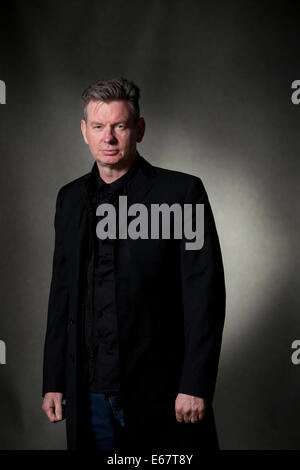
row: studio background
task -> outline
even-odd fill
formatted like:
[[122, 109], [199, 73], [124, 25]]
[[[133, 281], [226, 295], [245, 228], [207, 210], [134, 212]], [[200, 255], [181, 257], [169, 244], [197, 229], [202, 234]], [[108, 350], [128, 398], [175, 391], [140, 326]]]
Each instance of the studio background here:
[[0, 106], [1, 224], [1, 266], [0, 277], [1, 299], [0, 337], [6, 344], [6, 364], [0, 366], [0, 449], [66, 449], [65, 422], [52, 425], [42, 411], [42, 361], [54, 243], [53, 225], [56, 195], [61, 186], [89, 171], [94, 161], [80, 133], [81, 106], [80, 95], [84, 88], [98, 79], [125, 76], [141, 87], [141, 110], [147, 125], [145, 137], [137, 149], [152, 164], [197, 175], [204, 181], [213, 208], [223, 255], [227, 292], [227, 310], [214, 407], [221, 449], [299, 449], [300, 389], [300, 367], [291, 363], [291, 342], [300, 338], [299, 233], [299, 127], [300, 107], [291, 102], [291, 82], [300, 78], [299, 45], [299, 9], [295, 2], [223, 1], [218, 2], [166, 0], [104, 2], [99, 0], [45, 1], [10, 1], [5, 11], [1, 5], [0, 79], [6, 83], [6, 104]]

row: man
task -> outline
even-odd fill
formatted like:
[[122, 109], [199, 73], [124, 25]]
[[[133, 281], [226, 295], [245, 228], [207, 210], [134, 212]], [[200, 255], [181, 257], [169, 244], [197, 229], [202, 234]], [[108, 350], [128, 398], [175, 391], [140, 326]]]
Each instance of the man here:
[[[92, 171], [64, 186], [58, 193], [55, 220], [56, 236], [44, 353], [43, 392], [43, 409], [52, 423], [64, 419], [62, 402], [65, 398], [68, 449], [96, 448], [102, 450], [124, 449], [133, 451], [218, 449], [218, 443], [212, 408], [225, 313], [225, 292], [223, 266], [218, 238], [211, 209], [204, 186], [198, 177], [152, 166], [136, 150], [136, 144], [142, 141], [146, 124], [139, 111], [139, 88], [133, 83], [122, 78], [96, 82], [83, 92], [84, 118], [80, 123], [83, 137], [95, 160]], [[192, 223], [197, 223], [197, 207], [204, 204], [204, 242], [202, 247], [187, 249], [186, 231], [179, 237], [134, 237], [124, 236], [124, 227], [118, 226], [119, 238], [114, 230], [107, 230], [107, 237], [101, 235], [99, 225], [100, 217], [112, 207], [119, 221], [121, 197], [126, 197], [127, 206], [132, 208], [127, 223], [132, 220], [134, 204], [142, 204], [146, 211], [158, 204], [193, 208]]]

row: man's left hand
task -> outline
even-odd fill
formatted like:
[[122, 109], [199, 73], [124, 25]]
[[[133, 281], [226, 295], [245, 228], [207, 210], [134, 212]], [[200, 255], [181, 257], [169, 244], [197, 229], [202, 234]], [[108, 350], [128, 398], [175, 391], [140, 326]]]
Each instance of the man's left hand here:
[[205, 415], [206, 404], [206, 400], [202, 398], [195, 396], [179, 393], [176, 398], [175, 405], [175, 409], [176, 417], [177, 421], [181, 422], [190, 423], [194, 423], [198, 421], [203, 419]]

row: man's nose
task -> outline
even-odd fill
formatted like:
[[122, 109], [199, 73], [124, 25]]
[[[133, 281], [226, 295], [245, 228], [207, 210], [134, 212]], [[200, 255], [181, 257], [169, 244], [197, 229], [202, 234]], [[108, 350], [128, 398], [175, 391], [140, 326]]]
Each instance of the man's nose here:
[[107, 129], [105, 130], [104, 141], [108, 143], [114, 141], [115, 139], [115, 137], [111, 129]]

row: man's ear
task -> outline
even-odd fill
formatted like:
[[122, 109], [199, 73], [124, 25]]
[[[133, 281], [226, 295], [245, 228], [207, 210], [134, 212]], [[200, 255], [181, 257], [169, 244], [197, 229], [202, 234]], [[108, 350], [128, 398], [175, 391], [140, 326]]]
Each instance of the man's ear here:
[[136, 125], [137, 135], [137, 139], [136, 139], [138, 143], [142, 141], [145, 131], [146, 125], [145, 121], [143, 117], [140, 117], [137, 122]]
[[88, 143], [88, 141], [86, 135], [86, 122], [83, 118], [81, 121], [81, 129], [84, 140], [87, 145]]

